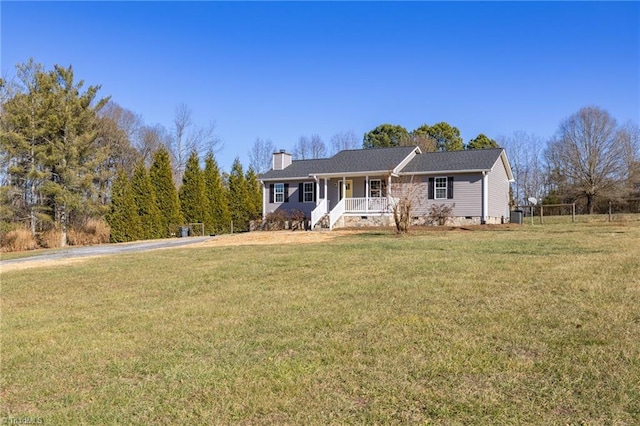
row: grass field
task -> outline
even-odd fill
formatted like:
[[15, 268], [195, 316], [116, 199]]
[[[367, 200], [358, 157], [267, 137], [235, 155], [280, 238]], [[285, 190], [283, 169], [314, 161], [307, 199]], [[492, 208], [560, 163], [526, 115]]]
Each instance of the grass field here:
[[46, 424], [169, 424], [193, 422], [211, 424], [384, 424], [417, 423], [452, 424], [640, 424], [640, 221], [620, 223], [586, 223], [504, 227], [491, 230], [415, 232], [407, 237], [372, 231], [316, 244], [184, 248], [94, 259], [71, 265], [2, 273], [1, 421], [26, 418], [42, 420]]

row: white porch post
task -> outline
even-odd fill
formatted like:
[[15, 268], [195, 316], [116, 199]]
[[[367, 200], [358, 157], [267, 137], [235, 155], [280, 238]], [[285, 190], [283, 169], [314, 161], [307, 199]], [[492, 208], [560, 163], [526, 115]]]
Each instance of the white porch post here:
[[342, 181], [342, 185], [341, 183], [342, 189], [342, 198], [346, 198], [346, 177], [343, 176]]
[[365, 212], [368, 213], [369, 201], [369, 178], [368, 174], [365, 178]]
[[391, 175], [388, 176], [387, 193], [387, 202], [389, 206], [391, 203], [391, 188], [392, 190], [391, 181]]
[[328, 191], [327, 193], [328, 187], [328, 180], [326, 177], [324, 180], [324, 197], [326, 201], [325, 206], [326, 206], [326, 210], [325, 212], [326, 214], [329, 210], [329, 208]]
[[[315, 181], [315, 205], [318, 206], [320, 197], [320, 185], [319, 180], [316, 176]], [[325, 196], [326, 198], [326, 195]]]
[[482, 211], [481, 224], [487, 224], [488, 210], [488, 177], [487, 172], [483, 172], [482, 177]]
[[262, 183], [262, 215], [263, 221], [266, 216], [266, 211], [267, 195], [268, 197], [267, 191], [267, 187], [265, 183], [264, 182], [260, 182]]

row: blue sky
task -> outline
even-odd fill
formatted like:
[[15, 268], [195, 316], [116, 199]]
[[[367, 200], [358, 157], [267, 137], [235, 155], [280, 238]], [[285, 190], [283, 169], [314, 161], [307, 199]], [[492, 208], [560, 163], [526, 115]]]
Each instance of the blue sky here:
[[212, 119], [225, 146], [216, 154], [221, 167], [228, 171], [236, 155], [248, 166], [247, 152], [257, 137], [271, 139], [278, 148], [291, 149], [301, 135], [319, 134], [327, 144], [334, 133], [351, 130], [360, 135], [383, 123], [399, 124], [411, 130], [423, 124], [445, 121], [459, 128], [466, 142], [483, 132], [492, 138], [521, 130], [547, 138], [555, 132], [560, 121], [584, 106], [596, 105], [606, 109], [620, 122], [640, 120], [640, 2], [71, 2], [0, 2], [1, 23], [1, 69], [3, 77], [14, 75], [15, 65], [31, 58], [49, 68], [56, 64], [73, 67], [77, 78], [102, 86], [100, 94], [141, 115], [146, 124], [171, 126], [176, 104], [185, 103], [193, 110], [195, 122], [203, 127]]

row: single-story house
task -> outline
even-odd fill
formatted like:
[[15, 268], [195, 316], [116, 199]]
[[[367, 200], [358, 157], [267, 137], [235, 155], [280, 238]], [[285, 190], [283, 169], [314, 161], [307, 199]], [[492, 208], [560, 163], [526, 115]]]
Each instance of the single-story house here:
[[303, 160], [293, 160], [292, 155], [282, 150], [273, 154], [272, 169], [259, 177], [263, 187], [263, 217], [279, 210], [300, 210], [310, 221], [312, 227], [322, 224], [330, 228], [383, 225], [393, 225], [392, 207], [402, 197], [413, 197], [411, 218], [414, 223], [427, 223], [429, 210], [433, 204], [453, 206], [448, 224], [475, 224], [502, 223], [509, 218], [509, 191], [513, 176], [506, 153], [501, 148], [491, 149], [422, 153], [418, 147], [392, 147], [341, 151], [330, 158]]

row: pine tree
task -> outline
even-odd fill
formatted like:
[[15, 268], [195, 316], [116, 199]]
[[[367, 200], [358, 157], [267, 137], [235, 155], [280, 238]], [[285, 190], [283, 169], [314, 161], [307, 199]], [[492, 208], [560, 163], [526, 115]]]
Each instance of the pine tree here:
[[129, 179], [123, 169], [119, 169], [113, 184], [111, 193], [112, 197], [110, 211], [107, 216], [107, 221], [111, 227], [110, 242], [125, 242], [137, 240], [142, 236], [142, 228]]
[[231, 219], [229, 208], [227, 191], [223, 184], [221, 175], [213, 153], [209, 152], [206, 156], [204, 174], [206, 196], [209, 203], [209, 214], [207, 232], [216, 234], [228, 232]]
[[165, 235], [161, 213], [158, 207], [154, 189], [149, 175], [142, 160], [135, 167], [132, 180], [132, 187], [133, 195], [142, 227], [142, 233], [141, 237], [144, 239], [150, 239], [161, 238]]
[[206, 223], [209, 211], [209, 203], [205, 191], [205, 183], [203, 173], [200, 168], [198, 155], [194, 150], [188, 158], [179, 194], [180, 203], [182, 215], [187, 223]]
[[16, 92], [3, 101], [0, 131], [0, 152], [4, 161], [12, 166], [6, 171], [11, 183], [22, 196], [20, 216], [28, 215], [31, 229], [34, 233], [41, 212], [47, 214], [61, 232], [61, 245], [65, 246], [67, 242], [67, 230], [72, 218], [87, 214], [100, 214], [100, 206], [93, 195], [95, 175], [102, 170], [94, 165], [97, 151], [97, 113], [109, 100], [96, 98], [101, 86], [90, 86], [84, 89], [84, 81], [75, 81], [73, 67], [66, 68], [56, 65], [52, 71], [44, 71], [43, 67], [31, 61], [18, 67], [18, 75], [23, 87], [16, 86]]
[[249, 166], [249, 169], [246, 174], [246, 179], [249, 201], [250, 210], [249, 211], [249, 220], [260, 220], [262, 216], [262, 193], [261, 186], [259, 182], [256, 174], [253, 168]]
[[158, 207], [161, 213], [163, 235], [170, 236], [176, 232], [176, 227], [184, 223], [181, 212], [177, 191], [173, 182], [172, 170], [168, 151], [162, 146], [154, 155], [154, 159], [149, 172], [152, 184], [154, 188]]
[[242, 166], [238, 158], [236, 158], [232, 166], [232, 170], [229, 176], [229, 206], [233, 223], [234, 230], [241, 231], [247, 231], [249, 228], [249, 214], [251, 207], [247, 185]]

